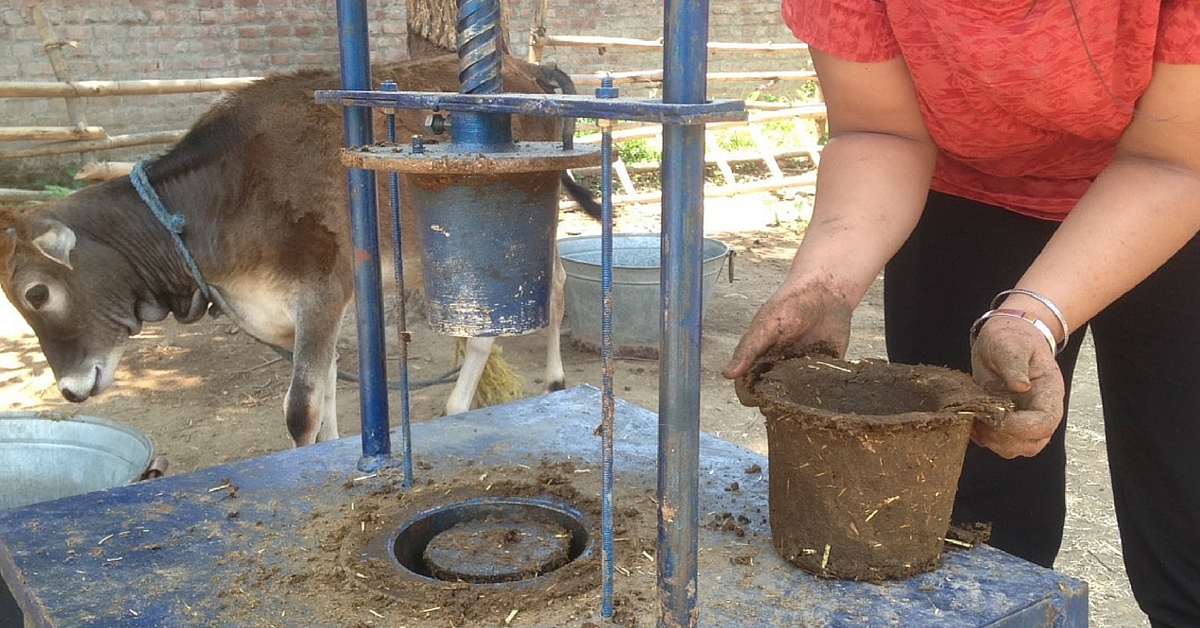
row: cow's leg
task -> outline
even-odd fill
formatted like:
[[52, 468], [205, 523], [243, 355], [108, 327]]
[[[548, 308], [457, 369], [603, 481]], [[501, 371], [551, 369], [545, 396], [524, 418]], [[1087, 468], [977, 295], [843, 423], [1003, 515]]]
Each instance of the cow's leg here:
[[285, 399], [285, 416], [288, 429], [295, 446], [305, 445], [336, 436], [338, 432], [335, 408], [336, 374], [336, 340], [339, 332], [342, 308], [325, 308], [336, 310], [340, 314], [331, 320], [328, 314], [306, 316], [303, 312], [297, 319], [293, 357], [292, 378]]
[[553, 254], [553, 268], [550, 298], [550, 312], [549, 323], [546, 330], [547, 340], [547, 349], [544, 379], [547, 391], [553, 391], [562, 390], [565, 386], [565, 374], [561, 352], [561, 332], [565, 309], [564, 298], [565, 270], [558, 255], [556, 244]]
[[455, 385], [448, 398], [445, 410], [446, 416], [468, 411], [471, 407], [473, 399], [494, 344], [494, 337], [467, 338], [464, 358]]
[[339, 435], [336, 408], [337, 373], [338, 369], [337, 360], [338, 356], [335, 350], [333, 359], [330, 363], [329, 372], [326, 382], [326, 391], [324, 396], [323, 413], [319, 430], [316, 439], [319, 442], [338, 439]]

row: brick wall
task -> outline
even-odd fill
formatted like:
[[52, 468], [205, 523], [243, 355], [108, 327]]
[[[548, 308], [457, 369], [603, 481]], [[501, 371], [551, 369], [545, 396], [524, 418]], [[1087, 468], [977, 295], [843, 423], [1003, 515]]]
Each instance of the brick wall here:
[[[307, 67], [337, 65], [338, 49], [334, 0], [89, 0], [8, 0], [0, 12], [0, 81], [46, 81], [55, 79], [32, 16], [32, 6], [40, 3], [57, 37], [77, 43], [62, 50], [73, 80], [240, 77]], [[634, 0], [548, 0], [545, 23], [548, 33], [559, 35], [590, 35], [656, 39], [662, 36], [663, 4]], [[109, 135], [185, 128], [220, 95], [210, 94], [85, 98], [83, 111], [89, 125], [103, 126]], [[748, 42], [794, 42], [778, 16], [778, 0], [734, 0], [712, 3], [709, 40]], [[612, 49], [562, 48], [546, 50], [545, 58], [572, 73], [659, 68], [662, 53]], [[368, 0], [372, 60], [380, 61], [405, 57], [405, 0]], [[66, 107], [61, 99], [0, 99], [0, 125], [67, 125]], [[721, 54], [710, 59], [711, 70], [744, 70], [779, 68], [781, 63], [800, 65], [801, 58]], [[78, 163], [78, 156], [66, 158], [0, 161], [0, 186], [34, 170], [70, 168]], [[525, 56], [536, 0], [512, 0], [511, 36], [514, 55]], [[96, 154], [99, 159], [130, 159], [162, 148], [153, 146]], [[713, 93], [727, 91], [728, 86], [713, 87]], [[755, 86], [733, 89], [745, 93]]]

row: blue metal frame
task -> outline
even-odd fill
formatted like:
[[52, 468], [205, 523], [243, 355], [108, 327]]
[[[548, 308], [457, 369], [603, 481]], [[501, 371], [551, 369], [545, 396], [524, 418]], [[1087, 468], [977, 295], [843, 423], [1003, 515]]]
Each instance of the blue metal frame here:
[[[583, 95], [497, 94], [469, 94], [453, 93], [322, 90], [315, 93], [317, 103], [364, 107], [387, 107], [444, 111], [502, 113], [556, 117], [584, 117], [686, 125], [697, 125], [708, 122], [745, 120], [747, 116], [742, 100], [722, 100], [673, 103], [650, 99], [624, 97], [609, 99], [598, 99]], [[664, 84], [684, 81], [668, 75], [664, 79]]]
[[[705, 134], [703, 126], [668, 124], [664, 126], [663, 193], [661, 299], [662, 323], [660, 353], [658, 481], [658, 555], [656, 559], [661, 614], [657, 622], [660, 628], [696, 627], [699, 452], [699, 408], [701, 361], [703, 202]], [[664, 22], [664, 102], [682, 105], [706, 102], [708, 0], [666, 0]]]
[[[658, 546], [659, 627], [680, 627], [696, 625], [699, 437], [699, 401], [703, 226], [704, 122], [746, 119], [743, 101], [706, 101], [708, 0], [667, 1], [664, 14], [664, 100], [581, 97], [577, 96], [482, 93], [442, 93], [370, 91], [368, 81], [344, 81], [342, 90], [317, 91], [316, 102], [346, 106], [348, 112], [374, 107], [462, 112], [465, 120], [500, 120], [511, 114], [648, 121], [664, 123], [661, 358], [659, 413], [658, 493], [659, 497]], [[473, 3], [460, 1], [460, 81], [473, 75], [463, 55], [465, 35], [479, 31], [464, 7]], [[469, 133], [465, 148], [487, 148], [495, 144], [494, 124], [484, 124]], [[374, 227], [358, 214], [365, 212], [363, 194], [356, 194], [352, 176], [352, 208], [355, 230]], [[358, 51], [366, 47], [365, 23], [360, 29], [342, 31], [343, 36], [361, 39], [341, 42], [344, 50]], [[367, 396], [377, 394], [364, 388], [364, 462], [369, 459], [367, 429]], [[360, 324], [360, 343], [377, 343], [382, 337]], [[365, 141], [352, 139], [347, 121], [347, 146], [370, 144], [368, 128]], [[366, 271], [361, 262], [356, 268], [356, 287], [361, 285], [360, 271]], [[359, 302], [360, 315], [373, 304]], [[372, 365], [363, 362], [364, 382]], [[342, 57], [366, 59], [365, 52]], [[349, 0], [339, 0], [339, 16]]]
[[[374, 172], [368, 170], [350, 169], [348, 175], [354, 259], [357, 331], [360, 342], [359, 368], [363, 455], [359, 462], [359, 469], [367, 473], [394, 463], [391, 452], [386, 374], [383, 315], [376, 206], [376, 189]], [[371, 89], [369, 46], [365, 1], [338, 0], [337, 7], [342, 82], [344, 89]], [[347, 147], [366, 145], [372, 142], [371, 110], [348, 106], [343, 112]]]

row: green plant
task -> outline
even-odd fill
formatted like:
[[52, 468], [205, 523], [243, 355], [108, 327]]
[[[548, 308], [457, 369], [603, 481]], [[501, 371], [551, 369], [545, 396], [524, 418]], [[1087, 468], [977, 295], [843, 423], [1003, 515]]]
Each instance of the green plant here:
[[796, 99], [804, 103], [813, 103], [821, 101], [819, 85], [816, 81], [811, 80], [802, 82], [796, 92]]
[[51, 184], [44, 185], [42, 190], [50, 194], [51, 198], [56, 200], [65, 198], [69, 196], [77, 190], [83, 188], [82, 184], [75, 183], [70, 186], [66, 186]]
[[595, 118], [576, 118], [574, 136], [577, 138], [597, 133], [597, 123]]
[[743, 150], [753, 149], [755, 144], [748, 131], [741, 129], [724, 129], [713, 132], [713, 138], [719, 148], [727, 152], [737, 152]]
[[821, 103], [819, 84], [814, 80], [805, 80], [800, 83], [791, 96], [766, 92], [761, 89], [752, 91], [747, 94], [744, 100], [755, 102], [783, 102], [791, 105]]
[[640, 163], [661, 163], [662, 159], [662, 154], [661, 149], [651, 145], [649, 141], [643, 138], [638, 138], [621, 142], [617, 147], [621, 160], [627, 164]]

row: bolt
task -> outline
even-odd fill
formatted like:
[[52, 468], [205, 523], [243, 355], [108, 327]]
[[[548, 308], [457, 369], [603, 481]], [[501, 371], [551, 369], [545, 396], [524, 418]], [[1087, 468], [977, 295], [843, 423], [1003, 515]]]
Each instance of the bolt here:
[[449, 120], [444, 116], [437, 114], [432, 114], [426, 117], [425, 127], [429, 132], [435, 135], [441, 135], [445, 133], [449, 130]]
[[607, 75], [601, 78], [601, 86], [596, 89], [595, 96], [598, 98], [617, 98], [619, 95], [619, 89], [614, 87], [612, 75]]
[[[399, 90], [396, 82], [391, 80], [384, 80], [380, 86], [380, 91], [389, 92], [395, 92]], [[382, 113], [389, 115], [395, 114], [396, 110], [394, 107], [383, 107], [381, 109]]]
[[[595, 95], [597, 99], [613, 99], [619, 97], [619, 89], [614, 87], [612, 75], [606, 75], [601, 78], [601, 86], [595, 90]], [[597, 125], [602, 129], [612, 128], [614, 120], [606, 119], [597, 119]]]
[[420, 135], [414, 135], [413, 134], [411, 144], [413, 154], [424, 154], [424, 146], [423, 137]]

